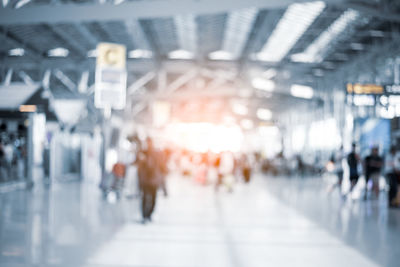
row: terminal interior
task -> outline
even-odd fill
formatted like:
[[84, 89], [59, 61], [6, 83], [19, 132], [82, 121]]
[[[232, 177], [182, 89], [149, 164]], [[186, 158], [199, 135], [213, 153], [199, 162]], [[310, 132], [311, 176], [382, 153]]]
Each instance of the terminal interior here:
[[[354, 266], [400, 267], [400, 2], [388, 0], [245, 0], [2, 0], [0, 4], [0, 267], [159, 267]], [[154, 187], [154, 210], [146, 217], [147, 202], [152, 195]], [[148, 181], [152, 177], [157, 177], [157, 184]]]

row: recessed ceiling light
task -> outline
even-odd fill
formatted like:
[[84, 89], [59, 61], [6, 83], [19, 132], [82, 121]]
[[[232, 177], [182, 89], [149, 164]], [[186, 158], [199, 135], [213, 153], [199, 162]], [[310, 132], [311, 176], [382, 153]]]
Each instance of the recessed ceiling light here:
[[234, 57], [232, 53], [226, 51], [220, 50], [212, 52], [209, 54], [209, 58], [212, 60], [234, 60]]
[[25, 52], [26, 51], [22, 48], [16, 48], [9, 50], [8, 53], [9, 56], [24, 56]]
[[69, 54], [69, 50], [65, 48], [61, 47], [57, 47], [59, 48], [55, 48], [48, 51], [48, 56], [51, 57], [67, 57]]
[[180, 50], [175, 50], [170, 52], [168, 55], [169, 58], [172, 59], [185, 59], [183, 60], [193, 59], [194, 57], [193, 53], [189, 51], [185, 50], [184, 50], [178, 49]]
[[140, 49], [137, 49], [129, 51], [128, 56], [130, 58], [152, 58], [153, 55], [152, 51]]
[[244, 105], [244, 104], [236, 102], [235, 101], [232, 105], [232, 110], [235, 114], [240, 115], [242, 115], [243, 116], [248, 114], [248, 110], [247, 106]]
[[263, 108], [259, 108], [256, 113], [257, 117], [261, 120], [271, 120], [272, 118], [272, 112], [268, 109]]
[[248, 130], [252, 129], [254, 126], [254, 124], [252, 120], [248, 119], [244, 119], [240, 121], [240, 123], [243, 128], [243, 129]]
[[252, 86], [257, 89], [264, 90], [270, 92], [272, 92], [275, 88], [275, 84], [273, 81], [262, 78], [256, 77], [258, 78], [253, 78], [251, 82]]
[[313, 88], [308, 86], [293, 84], [291, 87], [290, 91], [292, 96], [300, 98], [309, 99], [311, 99], [313, 96]]

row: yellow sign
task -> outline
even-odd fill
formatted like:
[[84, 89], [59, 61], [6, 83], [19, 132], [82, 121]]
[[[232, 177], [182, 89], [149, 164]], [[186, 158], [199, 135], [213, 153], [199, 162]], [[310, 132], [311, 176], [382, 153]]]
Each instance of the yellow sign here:
[[36, 105], [22, 105], [19, 107], [19, 111], [22, 112], [36, 112], [37, 108]]
[[383, 94], [384, 92], [384, 87], [379, 85], [371, 84], [354, 84], [348, 83], [347, 86], [347, 93], [352, 94]]
[[115, 44], [109, 43], [99, 43], [97, 47], [97, 67], [106, 68], [112, 68], [125, 69], [126, 65], [126, 47], [122, 45]]

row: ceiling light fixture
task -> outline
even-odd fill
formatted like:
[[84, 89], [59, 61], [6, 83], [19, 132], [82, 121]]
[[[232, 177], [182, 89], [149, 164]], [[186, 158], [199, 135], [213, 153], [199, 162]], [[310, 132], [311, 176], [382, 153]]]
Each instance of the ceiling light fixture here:
[[9, 50], [8, 53], [9, 56], [24, 56], [25, 52], [26, 51], [22, 48], [16, 48]]
[[244, 105], [240, 103], [234, 102], [232, 105], [232, 110], [235, 114], [243, 116], [248, 114], [248, 110], [247, 106]]
[[168, 55], [169, 58], [172, 59], [181, 59], [186, 60], [193, 59], [194, 57], [193, 53], [189, 51], [180, 49], [179, 50], [175, 50], [170, 52]]
[[265, 120], [267, 121], [272, 119], [272, 112], [268, 109], [263, 108], [259, 108], [256, 113], [257, 117], [261, 120]]
[[67, 57], [69, 54], [69, 50], [65, 48], [59, 47], [57, 48], [55, 48], [48, 51], [48, 56], [51, 57]]
[[262, 90], [269, 92], [270, 92], [274, 91], [275, 87], [275, 82], [273, 81], [258, 77], [252, 79], [251, 83], [254, 88]]
[[294, 84], [293, 84], [290, 89], [291, 95], [298, 98], [311, 99], [313, 96], [314, 92], [312, 87], [302, 85]]
[[129, 51], [128, 56], [128, 58], [134, 59], [143, 58], [152, 58], [153, 56], [153, 55], [152, 51], [140, 49], [137, 49]]
[[227, 61], [234, 60], [234, 57], [232, 53], [226, 51], [220, 50], [219, 50], [217, 51], [211, 52], [208, 57], [212, 60], [225, 60]]

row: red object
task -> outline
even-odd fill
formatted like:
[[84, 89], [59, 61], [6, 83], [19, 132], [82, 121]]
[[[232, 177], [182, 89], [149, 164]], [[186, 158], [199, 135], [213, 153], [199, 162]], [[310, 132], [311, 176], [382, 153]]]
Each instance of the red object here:
[[116, 176], [114, 177], [120, 178], [124, 178], [126, 173], [126, 168], [125, 164], [123, 164], [118, 162], [113, 166], [112, 173]]

